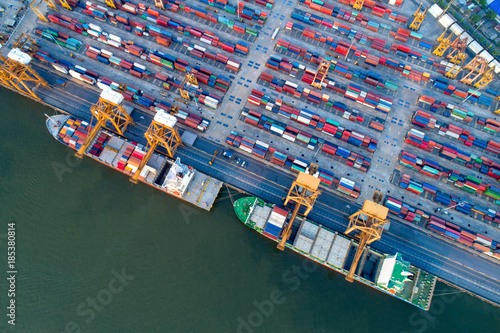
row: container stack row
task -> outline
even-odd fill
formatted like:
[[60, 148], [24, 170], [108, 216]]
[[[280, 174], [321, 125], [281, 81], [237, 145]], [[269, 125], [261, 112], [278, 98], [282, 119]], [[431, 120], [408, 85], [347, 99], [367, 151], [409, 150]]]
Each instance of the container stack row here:
[[406, 137], [405, 142], [409, 144], [432, 153], [436, 153], [443, 158], [453, 161], [459, 164], [462, 164], [471, 169], [475, 169], [481, 173], [492, 177], [496, 179], [500, 179], [500, 164], [485, 156], [480, 156], [462, 151], [453, 146], [437, 142], [432, 140], [422, 132], [411, 128]]
[[[392, 99], [373, 92], [364, 90], [364, 88], [354, 84], [350, 84], [347, 88], [343, 89], [342, 87], [336, 86], [334, 81], [326, 79], [326, 82], [323, 82], [326, 87], [344, 96], [344, 98], [358, 102], [360, 104], [384, 113], [388, 113], [391, 109], [393, 100]], [[296, 98], [306, 97], [307, 101], [311, 102], [317, 105], [323, 102], [328, 106], [333, 107], [335, 98], [333, 98], [327, 94], [317, 92], [308, 88], [301, 87], [297, 84], [290, 81], [277, 79], [271, 74], [263, 72], [260, 77], [262, 80], [270, 83], [270, 87], [279, 92], [284, 91], [292, 95]], [[311, 85], [312, 80], [313, 70], [306, 70], [300, 80]], [[271, 67], [266, 64], [268, 68], [275, 69]]]
[[464, 101], [467, 97], [467, 101], [474, 103], [477, 103], [487, 108], [490, 107], [494, 99], [485, 95], [475, 89], [469, 89], [466, 91], [459, 89], [453, 85], [449, 84], [450, 82], [448, 79], [437, 77], [433, 83], [433, 87], [443, 91], [444, 94], [459, 99], [457, 100]]
[[[218, 15], [212, 11], [207, 10], [194, 6], [190, 2], [189, 4], [175, 0], [168, 0], [168, 2], [164, 4], [166, 10], [176, 13], [180, 10], [202, 18], [213, 23], [220, 23], [237, 32], [242, 34], [246, 33], [253, 36], [258, 36], [259, 32], [257, 29], [246, 25], [240, 22], [236, 22], [226, 18], [222, 15]], [[235, 14], [237, 9], [235, 6], [228, 5], [226, 0], [219, 1], [205, 0], [198, 0], [202, 3], [216, 7], [232, 14]]]
[[[348, 108], [346, 104], [325, 95], [325, 101], [329, 97], [325, 105], [341, 112], [344, 119], [362, 124], [367, 120], [370, 123], [368, 127], [380, 132], [384, 129], [385, 120], [367, 115], [356, 109]], [[284, 91], [294, 95], [294, 97], [300, 98], [305, 89], [287, 80], [281, 80], [264, 71], [259, 78], [259, 79], [268, 84], [270, 88], [279, 92]], [[265, 94], [265, 98], [259, 100], [258, 96], [255, 96], [251, 94], [248, 101], [253, 104], [262, 106], [268, 108], [272, 108], [275, 104], [282, 105], [282, 101], [276, 98], [276, 102], [269, 96]], [[336, 85], [332, 89], [339, 94], [344, 95], [345, 90]], [[307, 97], [311, 97], [309, 100], [313, 99], [318, 101], [314, 96], [308, 93]], [[283, 116], [287, 116], [286, 114], [282, 114]], [[289, 115], [292, 112], [288, 112]], [[270, 103], [274, 105], [269, 105]]]
[[[336, 41], [331, 37], [323, 37], [321, 33], [305, 27], [301, 25], [289, 22], [285, 29], [298, 31], [303, 35], [307, 37], [318, 41], [324, 43], [324, 47], [343, 56], [347, 56], [349, 51], [353, 51], [354, 59], [360, 60], [362, 57], [365, 63], [375, 68], [379, 65], [383, 65], [399, 72], [406, 78], [419, 82], [424, 81], [428, 81], [430, 77], [430, 73], [417, 70], [410, 65], [406, 65], [402, 62], [383, 56], [378, 56], [371, 54], [365, 49], [357, 49], [355, 45], [341, 41]], [[392, 51], [397, 54], [406, 58], [409, 57], [428, 62], [426, 56], [412, 50], [406, 46], [393, 43], [389, 49], [383, 47], [382, 51], [386, 53]], [[358, 40], [362, 43], [366, 43], [367, 40], [374, 40], [371, 47], [377, 50], [381, 50], [382, 44], [375, 43], [376, 37], [370, 36], [353, 31], [352, 38]], [[351, 78], [348, 71], [345, 78]], [[306, 33], [306, 28], [309, 31]], [[334, 56], [337, 58], [340, 56]]]
[[433, 185], [422, 181], [407, 174], [402, 174], [400, 179], [398, 181], [398, 186], [408, 191], [418, 195], [425, 195], [430, 192], [433, 201], [442, 205], [448, 208], [451, 208], [461, 213], [474, 218], [480, 221], [482, 220], [494, 222], [500, 225], [500, 212], [490, 208], [488, 208], [472, 202], [466, 197], [461, 197], [442, 191]]
[[78, 52], [82, 45], [82, 42], [76, 39], [70, 37], [66, 34], [49, 27], [44, 30], [39, 29], [35, 29], [35, 33], [48, 40], [68, 49], [75, 52]]
[[430, 130], [434, 129], [436, 127], [437, 119], [437, 118], [428, 113], [421, 110], [417, 110], [414, 114], [411, 119], [412, 119], [412, 123], [423, 128]]
[[429, 229], [440, 234], [445, 237], [469, 246], [487, 255], [493, 256], [497, 259], [500, 259], [500, 244], [490, 238], [478, 233], [477, 234], [454, 224], [444, 220], [435, 216], [430, 216], [426, 226]]
[[389, 196], [387, 196], [384, 203], [389, 210], [389, 212], [398, 216], [399, 217], [408, 221], [417, 223], [424, 219], [427, 228], [457, 242], [470, 246], [476, 250], [480, 251], [487, 255], [493, 256], [498, 259], [500, 259], [500, 244], [492, 239], [483, 235], [461, 227], [436, 216], [429, 214], [406, 203]]
[[[286, 167], [295, 172], [307, 172], [310, 163], [305, 160], [300, 158], [296, 158], [278, 150], [258, 140], [252, 138], [239, 135], [237, 132], [232, 131], [226, 140], [227, 144], [237, 147], [246, 152], [265, 159], [266, 157], [254, 154], [253, 150], [266, 147], [269, 153], [265, 156], [270, 156], [271, 163], [278, 165], [282, 167]], [[315, 175], [320, 179], [322, 184], [326, 186], [333, 186], [338, 189], [342, 177], [337, 177], [331, 172], [320, 167]], [[351, 180], [344, 177], [343, 185], [344, 193], [356, 198], [360, 195], [361, 191], [360, 187]]]
[[410, 222], [419, 223], [425, 215], [423, 211], [408, 204], [386, 195], [386, 198], [384, 204], [389, 210], [389, 211], [397, 216]]
[[[324, 118], [308, 110], [304, 109], [300, 110], [290, 105], [279, 100], [274, 99], [266, 95], [261, 91], [254, 88], [248, 98], [248, 102], [266, 109], [286, 118], [288, 118], [304, 125], [322, 132], [328, 135], [358, 147], [361, 147], [370, 152], [374, 152], [377, 146], [378, 141], [370, 136], [361, 133], [352, 129], [346, 128], [336, 121], [329, 118]], [[262, 117], [260, 113], [253, 111], [249, 115], [255, 118], [254, 120], [258, 122]], [[272, 122], [280, 127], [286, 127], [286, 125], [277, 121]], [[280, 134], [279, 130], [273, 128], [270, 130], [275, 131], [275, 134]]]
[[[345, 10], [328, 3], [326, 3], [320, 0], [302, 0], [298, 1], [311, 9], [352, 24], [358, 24], [370, 30], [377, 32], [380, 25], [380, 23], [371, 19], [371, 18], [358, 11], [353, 11]], [[378, 17], [383, 18], [385, 13], [389, 13], [388, 20], [391, 21], [396, 21], [403, 24], [407, 24], [408, 18], [406, 16], [394, 13], [385, 7], [385, 5], [379, 2], [369, 1], [365, 1], [363, 4], [363, 8], [372, 9], [371, 14]], [[338, 1], [345, 4], [349, 4], [352, 6], [354, 2], [351, 5], [348, 0]]]
[[466, 192], [471, 194], [484, 195], [495, 200], [495, 203], [500, 204], [500, 187], [488, 183], [488, 182], [469, 175], [464, 175], [456, 170], [447, 168], [430, 159], [421, 157], [403, 150], [399, 157], [400, 164], [420, 173], [438, 180], [446, 178], [449, 183], [456, 187], [461, 189]]

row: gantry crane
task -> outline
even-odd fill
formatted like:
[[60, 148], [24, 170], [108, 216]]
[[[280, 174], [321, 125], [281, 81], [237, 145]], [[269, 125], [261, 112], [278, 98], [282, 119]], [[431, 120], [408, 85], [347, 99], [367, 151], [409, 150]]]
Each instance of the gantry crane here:
[[105, 0], [106, 5], [114, 9], [118, 9], [117, 8], [116, 4], [114, 0]]
[[86, 137], [85, 141], [75, 155], [80, 158], [82, 158], [84, 153], [91, 144], [101, 128], [106, 126], [108, 120], [112, 125], [114, 130], [115, 130], [121, 135], [123, 135], [128, 125], [133, 123], [131, 116], [124, 109], [122, 106], [123, 98], [122, 94], [110, 89], [104, 89], [101, 93], [98, 102], [94, 105], [91, 108], [92, 117], [90, 125], [92, 126], [93, 120], [96, 119], [97, 121]]
[[49, 86], [46, 81], [40, 77], [38, 73], [29, 65], [32, 59], [29, 54], [26, 53], [17, 48], [13, 48], [8, 54], [6, 58], [0, 54], [0, 82], [7, 86], [15, 89], [22, 93], [27, 94], [37, 99], [41, 99], [35, 94], [36, 89], [41, 85], [47, 87]]
[[162, 0], [155, 0], [155, 5], [156, 7], [164, 10], [164, 8], [165, 10], [164, 5]]
[[384, 195], [380, 192], [376, 190], [373, 196], [373, 201], [365, 200], [362, 209], [350, 216], [350, 221], [347, 229], [346, 234], [353, 232], [358, 232], [357, 237], [359, 237], [359, 243], [348, 274], [346, 278], [347, 281], [352, 282], [362, 255], [367, 245], [381, 238], [381, 237], [388, 213], [388, 208], [380, 204]]
[[169, 158], [173, 158], [177, 148], [183, 143], [176, 127], [177, 118], [162, 110], [157, 112], [151, 124], [144, 134], [147, 140], [148, 144], [147, 152], [143, 158], [135, 173], [130, 179], [131, 182], [136, 183], [144, 167], [145, 167], [158, 145], [163, 146], [167, 150]]
[[446, 50], [450, 47], [451, 43], [452, 34], [451, 34], [446, 37], [447, 29], [436, 39], [436, 42], [439, 42], [439, 44], [432, 53], [438, 56], [443, 56]]
[[358, 10], [362, 10], [362, 9], [364, 5], [364, 0], [355, 0], [355, 2], [353, 6], [353, 9]]
[[478, 81], [474, 83], [474, 87], [478, 88], [479, 89], [484, 89], [487, 85], [493, 81], [494, 77], [494, 73], [493, 71], [494, 67], [491, 68], [483, 74], [483, 75]]
[[285, 207], [290, 202], [294, 202], [295, 207], [287, 226], [281, 231], [281, 240], [277, 247], [281, 250], [284, 250], [286, 242], [290, 236], [292, 230], [292, 226], [301, 206], [305, 206], [307, 210], [302, 214], [305, 218], [309, 214], [317, 198], [321, 192], [318, 188], [320, 183], [320, 179], [304, 172], [300, 172], [296, 179], [292, 184], [284, 203]]
[[191, 99], [188, 92], [186, 85], [192, 86], [190, 85], [198, 86], [198, 82], [195, 75], [191, 73], [186, 73], [186, 74], [179, 89], [182, 97], [183, 98], [189, 101]]
[[317, 89], [322, 89], [322, 84], [327, 75], [330, 65], [330, 61], [326, 60], [327, 59], [322, 59], [320, 64], [319, 65], [312, 83], [310, 84], [314, 87], [319, 88]]
[[[68, 3], [66, 0], [59, 0], [60, 4], [66, 9], [72, 11], [73, 11], [73, 9]], [[106, 2], [107, 4], [109, 0], [106, 0]]]
[[40, 12], [39, 6], [44, 2], [48, 4], [49, 8], [56, 10], [58, 10], [58, 9], [53, 1], [54, 0], [33, 0], [33, 1], [30, 5], [30, 6], [35, 13], [41, 21], [42, 20], [46, 22], [50, 22], [49, 21], [41, 11]]
[[418, 8], [413, 15], [414, 17], [413, 21], [409, 26], [409, 28], [413, 30], [418, 31], [425, 18], [426, 14], [428, 8], [427, 7], [423, 10], [421, 10], [422, 4], [421, 2]]
[[465, 52], [467, 46], [467, 42], [468, 38], [466, 37], [462, 38], [461, 39], [459, 35], [452, 43], [450, 47], [453, 49], [446, 56], [446, 57], [450, 62], [461, 66], [465, 60], [467, 56]]
[[[38, 49], [38, 45], [34, 39], [30, 36], [23, 32], [19, 39], [14, 43], [13, 48], [17, 48], [26, 53], [30, 55], [35, 54]], [[30, 45], [28, 47], [27, 45], [29, 41]]]
[[[469, 70], [470, 72], [459, 81], [463, 83], [464, 83], [468, 85], [473, 85], [476, 80], [485, 73], [487, 66], [487, 61], [482, 57], [478, 55], [472, 59], [464, 68], [465, 69]], [[475, 76], [473, 75], [476, 74]]]

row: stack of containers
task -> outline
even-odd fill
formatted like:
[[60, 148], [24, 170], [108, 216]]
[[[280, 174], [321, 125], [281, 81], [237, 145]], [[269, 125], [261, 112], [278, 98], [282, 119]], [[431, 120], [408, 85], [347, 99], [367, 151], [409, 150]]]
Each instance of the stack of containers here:
[[63, 126], [58, 134], [59, 138], [66, 144], [70, 147], [74, 149], [78, 150], [85, 141], [88, 134], [91, 128], [88, 122], [83, 120], [70, 118]]
[[392, 213], [396, 215], [401, 218], [411, 222], [419, 223], [422, 218], [426, 216], [423, 211], [396, 199], [388, 196], [385, 201], [385, 205], [389, 210]]
[[[203, 9], [195, 7], [191, 3], [187, 4], [186, 3], [174, 0], [169, 0], [164, 4], [165, 10], [177, 13], [179, 9], [207, 20], [213, 23], [220, 23], [225, 25], [229, 28], [243, 34], [247, 33], [254, 36], [258, 36], [258, 30], [247, 26], [243, 24], [229, 20], [212, 12], [209, 12]], [[230, 13], [235, 14], [236, 12], [236, 7], [228, 4], [226, 0], [219, 1], [204, 0], [200, 0], [202, 3], [222, 9]], [[260, 10], [258, 16], [260, 19]]]
[[75, 52], [79, 52], [78, 51], [82, 45], [82, 42], [78, 40], [72, 38], [68, 35], [62, 32], [58, 32], [58, 31], [50, 27], [44, 30], [36, 29], [35, 32], [40, 35], [44, 38], [61, 46], [71, 50]]
[[[300, 171], [307, 172], [309, 163], [305, 160], [291, 157], [279, 151], [272, 147], [268, 147], [268, 151], [272, 153], [271, 158], [271, 162], [280, 166], [289, 166], [292, 171], [298, 172]], [[249, 153], [253, 153], [257, 141], [250, 138], [241, 136], [236, 132], [232, 131], [226, 140], [227, 144], [237, 147]], [[315, 176], [319, 178], [324, 186], [330, 186], [334, 183], [339, 184], [342, 182], [334, 174], [324, 169], [319, 168]], [[356, 198], [360, 195], [360, 187], [346, 178], [342, 183], [344, 187], [342, 192]]]
[[348, 195], [352, 197], [357, 198], [359, 195], [359, 187], [356, 186], [354, 182], [346, 178], [342, 177], [340, 180], [339, 185], [337, 189], [340, 192]]
[[424, 128], [427, 129], [431, 130], [435, 128], [437, 120], [438, 119], [434, 117], [430, 114], [426, 112], [419, 110], [414, 113], [414, 114], [412, 118], [412, 123]]
[[474, 248], [477, 250], [494, 257], [500, 260], [500, 248], [499, 243], [488, 237], [481, 234], [477, 234], [473, 232], [458, 226], [435, 216], [431, 215], [427, 223], [426, 227], [448, 238]]

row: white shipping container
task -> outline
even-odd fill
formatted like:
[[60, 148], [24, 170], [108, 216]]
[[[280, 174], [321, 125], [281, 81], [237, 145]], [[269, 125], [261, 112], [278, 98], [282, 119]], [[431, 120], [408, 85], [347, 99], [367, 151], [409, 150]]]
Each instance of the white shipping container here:
[[56, 70], [65, 74], [68, 74], [68, 70], [66, 68], [59, 66], [53, 66]]
[[285, 84], [296, 89], [298, 88], [298, 85], [294, 83], [289, 81], [285, 81]]
[[110, 86], [107, 85], [101, 82], [97, 82], [97, 86], [102, 90], [106, 89], [110, 89]]
[[135, 62], [132, 64], [136, 67], [141, 69], [145, 71], [146, 69], [147, 68], [143, 65], [136, 62]]
[[111, 57], [112, 55], [113, 57], [113, 53], [104, 49], [102, 49], [101, 52], [103, 54], [105, 54]]
[[[108, 40], [108, 44], [117, 48], [119, 48], [121, 45], [122, 44], [114, 40], [109, 39], [111, 40]], [[129, 53], [130, 52], [126, 49], [125, 48], [125, 52]]]
[[211, 44], [211, 39], [208, 39], [202, 36], [200, 39], [200, 41], [207, 44]]
[[79, 79], [80, 77], [80, 73], [77, 72], [71, 69], [70, 68], [69, 73], [70, 75], [75, 78]]
[[194, 47], [195, 49], [200, 51], [202, 52], [206, 52], [206, 48], [196, 45], [194, 45]]
[[236, 63], [236, 62], [229, 60], [227, 62], [228, 65], [238, 68], [240, 67], [240, 64]]
[[293, 142], [295, 141], [295, 137], [292, 137], [288, 135], [285, 133], [283, 133], [282, 138], [283, 138], [289, 141]]
[[90, 35], [97, 38], [100, 36], [100, 32], [90, 29], [86, 31], [90, 34], [88, 35]]
[[103, 53], [102, 52], [102, 50], [100, 50], [94, 47], [91, 46], [87, 49], [90, 50], [99, 54]]
[[99, 26], [95, 24], [91, 23], [89, 23], [89, 27], [94, 30], [100, 33], [102, 33], [102, 28]]
[[111, 34], [109, 34], [108, 38], [116, 41], [120, 43], [122, 42], [122, 41], [121, 37]]

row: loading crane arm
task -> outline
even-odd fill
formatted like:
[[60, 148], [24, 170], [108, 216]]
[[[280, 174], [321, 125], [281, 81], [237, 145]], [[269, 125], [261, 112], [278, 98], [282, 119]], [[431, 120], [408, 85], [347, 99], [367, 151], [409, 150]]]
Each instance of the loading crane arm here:
[[128, 112], [123, 109], [121, 105], [123, 101], [123, 97], [121, 94], [110, 89], [106, 89], [101, 92], [100, 98], [97, 103], [91, 107], [92, 116], [91, 125], [94, 119], [97, 119], [96, 125], [91, 130], [75, 156], [81, 158], [90, 145], [101, 128], [105, 126], [108, 121], [112, 124], [114, 129], [121, 135], [123, 135], [128, 125], [134, 123]]
[[363, 205], [362, 209], [350, 216], [350, 221], [346, 233], [347, 234], [354, 232], [358, 232], [359, 242], [358, 247], [349, 271], [346, 277], [347, 281], [352, 282], [362, 255], [367, 245], [381, 238], [383, 230], [384, 224], [388, 222], [387, 217], [388, 209], [379, 203], [382, 201], [382, 192], [374, 192], [373, 201], [366, 200]]
[[164, 147], [167, 151], [169, 157], [173, 158], [177, 148], [183, 143], [175, 126], [176, 124], [176, 118], [164, 111], [158, 111], [151, 124], [144, 135], [148, 143], [147, 152], [141, 161], [135, 173], [130, 179], [130, 182], [137, 183], [141, 173], [151, 157], [158, 145]]
[[302, 216], [306, 217], [312, 209], [315, 202], [321, 192], [319, 189], [320, 179], [304, 172], [300, 172], [296, 179], [292, 184], [284, 203], [285, 207], [290, 202], [296, 203], [291, 217], [286, 227], [281, 231], [281, 240], [277, 247], [281, 250], [284, 250], [286, 242], [290, 236], [294, 221], [302, 205], [307, 208]]

